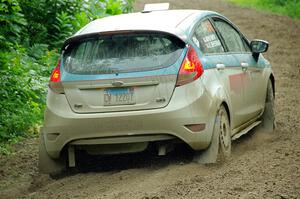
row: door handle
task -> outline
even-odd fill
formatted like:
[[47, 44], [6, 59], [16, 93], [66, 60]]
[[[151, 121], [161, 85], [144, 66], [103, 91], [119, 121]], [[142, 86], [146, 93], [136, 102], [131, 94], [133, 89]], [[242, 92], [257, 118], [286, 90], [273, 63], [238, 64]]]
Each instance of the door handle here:
[[249, 64], [245, 62], [242, 62], [241, 65], [243, 71], [246, 71], [249, 66]]
[[217, 71], [218, 70], [224, 70], [225, 68], [225, 64], [220, 63], [216, 64]]

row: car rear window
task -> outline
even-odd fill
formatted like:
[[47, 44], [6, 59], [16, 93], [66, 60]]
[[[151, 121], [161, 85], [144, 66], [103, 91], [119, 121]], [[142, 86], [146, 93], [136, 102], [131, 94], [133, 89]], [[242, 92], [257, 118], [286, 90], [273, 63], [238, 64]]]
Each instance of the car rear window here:
[[138, 34], [130, 34], [103, 36], [94, 37], [71, 43], [67, 46], [65, 51], [63, 54], [63, 65], [65, 70], [70, 73], [77, 74], [109, 74], [152, 70], [170, 66], [170, 65], [174, 64], [181, 54], [185, 45], [185, 43], [176, 37], [169, 35], [154, 33], [140, 33]]

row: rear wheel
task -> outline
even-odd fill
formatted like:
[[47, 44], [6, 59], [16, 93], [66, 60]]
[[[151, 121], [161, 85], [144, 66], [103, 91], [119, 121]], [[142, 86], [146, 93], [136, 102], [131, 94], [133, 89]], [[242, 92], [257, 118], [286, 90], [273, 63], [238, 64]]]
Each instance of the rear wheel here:
[[231, 153], [231, 129], [228, 114], [224, 106], [222, 105], [219, 109], [216, 116], [215, 121], [212, 140], [210, 145], [205, 151], [201, 152], [196, 152], [196, 154], [194, 160], [199, 163], [205, 163], [203, 164], [211, 163], [215, 163], [218, 161], [224, 161], [230, 157]]
[[219, 150], [219, 155], [221, 159], [227, 159], [231, 154], [231, 130], [228, 115], [226, 110], [222, 105], [220, 109], [219, 108], [219, 113], [220, 123], [216, 125], [219, 125], [219, 127], [215, 127], [220, 129], [219, 142], [220, 149]]
[[268, 83], [266, 96], [264, 113], [263, 114], [261, 120], [262, 118], [262, 123], [261, 127], [262, 127], [264, 131], [269, 132], [273, 132], [275, 128], [275, 121], [274, 104], [274, 95], [273, 88], [271, 80], [269, 80]]
[[41, 173], [48, 174], [52, 176], [55, 176], [59, 174], [66, 169], [66, 162], [62, 159], [53, 159], [51, 158], [46, 150], [43, 134], [41, 132], [40, 136], [39, 141], [39, 155], [38, 164], [39, 172]]

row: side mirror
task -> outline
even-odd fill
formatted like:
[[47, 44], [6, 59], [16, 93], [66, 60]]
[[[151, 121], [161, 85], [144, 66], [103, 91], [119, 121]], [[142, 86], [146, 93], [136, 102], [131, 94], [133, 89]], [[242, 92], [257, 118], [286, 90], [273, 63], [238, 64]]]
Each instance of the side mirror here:
[[259, 55], [261, 53], [263, 53], [267, 51], [269, 47], [269, 43], [267, 41], [261, 40], [253, 40], [252, 42], [251, 40], [250, 46], [251, 50], [256, 61], [258, 61]]
[[267, 41], [261, 40], [254, 40], [250, 42], [251, 51], [254, 53], [263, 53], [267, 51], [269, 46], [269, 43]]

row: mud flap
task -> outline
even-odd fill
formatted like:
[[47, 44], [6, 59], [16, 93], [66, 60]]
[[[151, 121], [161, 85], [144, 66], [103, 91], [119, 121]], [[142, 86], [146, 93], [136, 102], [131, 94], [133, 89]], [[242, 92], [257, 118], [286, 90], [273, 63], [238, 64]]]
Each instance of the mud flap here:
[[52, 159], [48, 154], [46, 150], [43, 134], [41, 133], [40, 132], [39, 141], [39, 153], [38, 166], [39, 172], [45, 174], [56, 175], [60, 173], [66, 169], [66, 164], [61, 160], [60, 159], [56, 160]]
[[214, 129], [212, 137], [212, 140], [208, 148], [203, 151], [196, 152], [196, 153], [194, 157], [194, 162], [200, 163], [201, 164], [205, 164], [216, 163], [217, 161], [218, 154], [219, 150], [219, 142], [220, 132], [220, 128], [218, 128], [218, 124], [220, 124], [220, 119], [218, 116], [215, 121]]
[[274, 109], [274, 99], [272, 83], [269, 81], [268, 83], [266, 100], [264, 112], [262, 116], [262, 123], [259, 130], [261, 130], [268, 133], [272, 133], [275, 130], [276, 126], [275, 116]]
[[69, 167], [75, 167], [75, 147], [73, 146], [69, 146], [68, 149], [68, 157]]
[[263, 119], [262, 128], [265, 132], [272, 133], [276, 127], [275, 125], [276, 125], [275, 121], [274, 116], [273, 104], [270, 102], [269, 102], [265, 104], [265, 110], [262, 117]]

